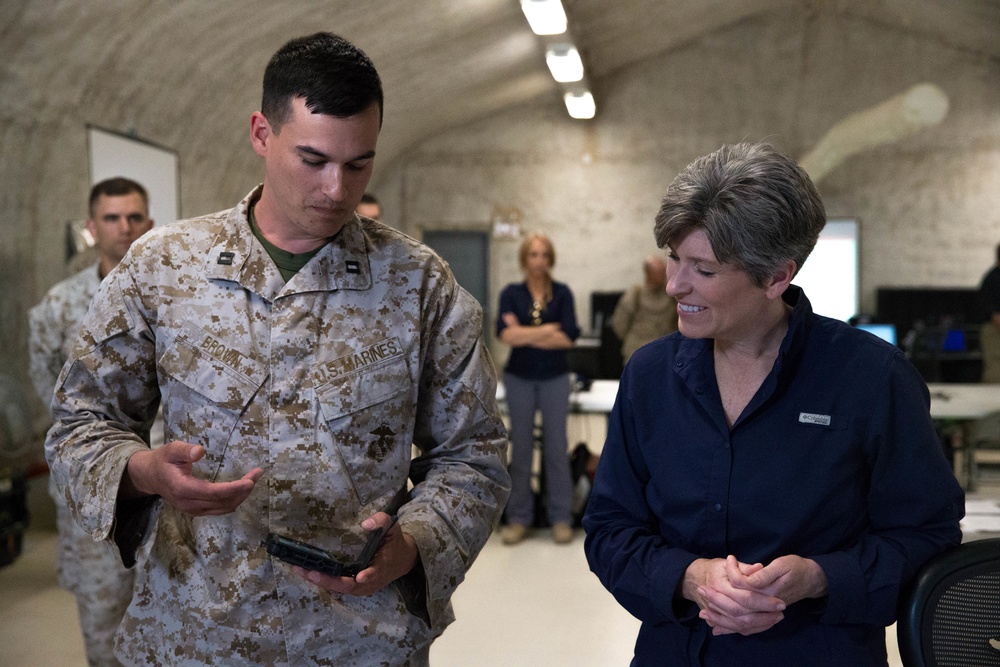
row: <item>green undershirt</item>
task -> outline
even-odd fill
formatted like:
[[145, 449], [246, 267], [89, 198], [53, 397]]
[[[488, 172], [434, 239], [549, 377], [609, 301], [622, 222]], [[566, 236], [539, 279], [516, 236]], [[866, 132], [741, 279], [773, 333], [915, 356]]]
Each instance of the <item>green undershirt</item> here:
[[267, 240], [261, 233], [255, 219], [254, 208], [252, 205], [248, 211], [248, 219], [252, 232], [275, 264], [286, 283], [314, 257], [325, 245], [324, 244], [313, 250], [302, 253], [291, 253], [276, 246]]

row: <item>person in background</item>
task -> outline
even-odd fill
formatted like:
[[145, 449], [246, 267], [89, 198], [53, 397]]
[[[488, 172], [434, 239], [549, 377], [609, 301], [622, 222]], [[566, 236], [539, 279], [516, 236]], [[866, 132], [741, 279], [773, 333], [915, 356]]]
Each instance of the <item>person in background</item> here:
[[924, 561], [960, 541], [965, 498], [937, 442], [926, 384], [899, 348], [843, 322], [814, 314], [804, 292], [790, 283], [812, 250], [826, 221], [824, 207], [809, 177], [793, 160], [767, 144], [727, 145], [691, 163], [670, 184], [655, 221], [656, 244], [668, 250], [667, 290], [679, 303], [679, 331], [638, 350], [624, 371], [584, 522], [589, 566], [621, 604], [641, 621], [633, 665], [743, 666], [784, 665], [887, 665], [885, 627], [894, 622], [900, 595]]
[[618, 301], [612, 316], [612, 329], [622, 342], [622, 353], [624, 364], [628, 362], [634, 352], [644, 345], [677, 330], [677, 318], [676, 301], [666, 293], [666, 264], [662, 258], [655, 256], [644, 259], [643, 268], [645, 278], [643, 283], [632, 285]]
[[369, 193], [365, 193], [362, 197], [359, 204], [356, 208], [356, 212], [361, 215], [380, 222], [382, 213], [380, 203], [376, 197]]
[[[250, 143], [264, 163], [264, 181], [232, 209], [167, 225], [140, 239], [98, 292], [70, 361], [58, 381], [45, 455], [76, 520], [132, 566], [142, 545], [144, 556], [133, 598], [115, 639], [116, 656], [127, 665], [427, 665], [430, 644], [454, 618], [449, 600], [499, 520], [511, 484], [505, 468], [506, 434], [496, 401], [496, 376], [482, 337], [482, 310], [433, 250], [355, 211], [371, 175], [384, 111], [381, 80], [371, 60], [352, 43], [327, 32], [290, 40], [275, 53], [265, 68], [261, 109], [249, 117]], [[369, 566], [353, 576], [333, 576], [287, 564], [263, 545], [270, 533], [307, 543], [346, 563], [356, 561], [371, 531], [388, 528]], [[162, 400], [167, 443], [151, 450], [141, 437]]]
[[570, 543], [573, 536], [571, 511], [573, 490], [568, 456], [567, 425], [570, 379], [566, 350], [572, 347], [580, 332], [576, 320], [573, 296], [568, 286], [552, 279], [551, 272], [556, 260], [554, 245], [546, 235], [536, 233], [526, 237], [520, 247], [519, 262], [526, 280], [507, 285], [500, 294], [497, 337], [512, 349], [503, 374], [510, 424], [511, 456], [509, 467], [512, 483], [511, 495], [505, 511], [506, 524], [501, 531], [503, 543], [510, 545], [522, 542], [535, 520], [534, 496], [531, 485], [536, 410], [541, 412], [543, 439], [542, 463], [544, 474], [546, 507], [554, 541], [560, 544]]
[[980, 343], [982, 355], [982, 383], [1000, 383], [1000, 243], [996, 249], [996, 263], [983, 277], [979, 290], [981, 300], [986, 319], [980, 330]]
[[[98, 258], [95, 264], [56, 284], [29, 313], [29, 371], [37, 395], [47, 405], [51, 404], [57, 379], [77, 340], [80, 326], [100, 284], [121, 261], [135, 240], [152, 228], [147, 191], [142, 185], [130, 179], [118, 177], [101, 181], [91, 188], [89, 202], [89, 214], [86, 227], [95, 242]], [[131, 598], [134, 579], [133, 572], [121, 565], [111, 552], [73, 521], [63, 495], [50, 476], [50, 494], [55, 502], [59, 544], [58, 567], [59, 585], [75, 594], [88, 662], [92, 665], [118, 665], [112, 653], [112, 640]]]

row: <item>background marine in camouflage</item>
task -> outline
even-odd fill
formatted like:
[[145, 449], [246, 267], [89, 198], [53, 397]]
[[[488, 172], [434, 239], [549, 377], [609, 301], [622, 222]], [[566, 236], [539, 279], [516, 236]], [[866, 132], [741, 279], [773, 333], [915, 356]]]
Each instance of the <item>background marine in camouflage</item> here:
[[[153, 221], [149, 217], [148, 194], [142, 185], [129, 179], [118, 177], [101, 181], [91, 188], [87, 228], [94, 239], [98, 257], [96, 263], [55, 285], [29, 313], [30, 374], [38, 396], [47, 406], [51, 401], [59, 373], [72, 352], [82, 322], [102, 280], [118, 265], [134, 241], [153, 227]], [[97, 542], [73, 521], [62, 494], [50, 476], [49, 491], [55, 501], [59, 542], [58, 568], [60, 585], [75, 595], [89, 665], [119, 665], [112, 653], [112, 640], [131, 598], [134, 574], [120, 564], [106, 544]]]

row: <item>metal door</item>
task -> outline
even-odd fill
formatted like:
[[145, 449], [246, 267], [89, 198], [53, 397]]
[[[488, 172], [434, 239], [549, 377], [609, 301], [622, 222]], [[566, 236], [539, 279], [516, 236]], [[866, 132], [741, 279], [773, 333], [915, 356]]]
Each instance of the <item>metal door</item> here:
[[489, 233], [482, 231], [452, 230], [428, 230], [423, 233], [424, 242], [444, 258], [450, 266], [458, 283], [480, 302], [484, 313], [484, 333], [492, 329], [488, 309], [490, 300], [489, 287]]

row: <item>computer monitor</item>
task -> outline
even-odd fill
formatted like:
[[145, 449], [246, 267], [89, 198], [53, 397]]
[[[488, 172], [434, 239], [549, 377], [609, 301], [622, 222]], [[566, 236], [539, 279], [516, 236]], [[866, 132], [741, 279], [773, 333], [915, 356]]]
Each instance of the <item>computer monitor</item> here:
[[866, 331], [888, 342], [893, 345], [897, 345], [897, 334], [895, 325], [891, 324], [877, 323], [858, 323], [856, 328]]
[[961, 329], [948, 329], [945, 333], [942, 345], [942, 351], [947, 352], [966, 352], [966, 339], [965, 332]]

